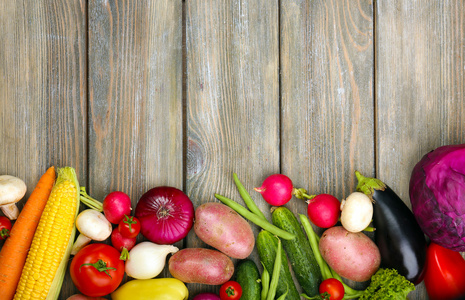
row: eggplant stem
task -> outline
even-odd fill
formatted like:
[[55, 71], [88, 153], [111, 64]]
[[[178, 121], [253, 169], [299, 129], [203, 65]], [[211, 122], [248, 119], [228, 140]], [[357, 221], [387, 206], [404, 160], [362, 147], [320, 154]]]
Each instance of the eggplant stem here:
[[357, 178], [358, 182], [356, 189], [356, 190], [365, 194], [371, 198], [372, 200], [372, 195], [374, 194], [374, 190], [385, 190], [386, 186], [382, 181], [376, 178], [372, 178], [363, 176], [359, 171], [355, 171], [355, 174]]

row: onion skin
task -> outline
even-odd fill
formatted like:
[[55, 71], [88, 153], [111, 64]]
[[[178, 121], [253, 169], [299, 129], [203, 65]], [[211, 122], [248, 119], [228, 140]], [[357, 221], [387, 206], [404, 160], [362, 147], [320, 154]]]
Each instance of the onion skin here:
[[180, 190], [176, 188], [167, 186], [161, 186], [150, 189], [141, 197], [136, 206], [135, 211], [135, 217], [138, 218], [141, 224], [141, 232], [144, 237], [157, 244], [173, 244], [185, 238], [193, 225], [194, 217], [194, 209], [192, 201]]

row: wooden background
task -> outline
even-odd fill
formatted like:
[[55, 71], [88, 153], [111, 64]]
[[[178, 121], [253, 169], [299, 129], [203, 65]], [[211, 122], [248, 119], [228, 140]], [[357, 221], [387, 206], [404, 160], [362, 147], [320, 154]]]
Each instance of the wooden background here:
[[[157, 185], [170, 185], [184, 190], [196, 205], [214, 200], [213, 193], [219, 193], [242, 202], [231, 178], [234, 171], [250, 191], [268, 175], [279, 172], [290, 176], [296, 185], [316, 194], [326, 192], [342, 198], [355, 190], [354, 169], [379, 178], [391, 186], [409, 206], [408, 183], [413, 165], [427, 152], [441, 145], [465, 142], [465, 6], [463, 0], [318, 0], [219, 0], [87, 1], [69, 0], [51, 1], [0, 1], [0, 173], [18, 176], [26, 181], [30, 192], [49, 165], [75, 167], [81, 184], [95, 197], [101, 199], [110, 191], [121, 190], [129, 194], [135, 204], [146, 190]], [[67, 274], [60, 299], [64, 299], [77, 291]], [[181, 247], [204, 246], [191, 232]], [[217, 291], [217, 287], [190, 285], [191, 297], [200, 291]], [[288, 206], [296, 212], [305, 212], [305, 204], [295, 198]], [[421, 283], [409, 299], [428, 299]], [[251, 193], [263, 210], [268, 207], [257, 193]]]

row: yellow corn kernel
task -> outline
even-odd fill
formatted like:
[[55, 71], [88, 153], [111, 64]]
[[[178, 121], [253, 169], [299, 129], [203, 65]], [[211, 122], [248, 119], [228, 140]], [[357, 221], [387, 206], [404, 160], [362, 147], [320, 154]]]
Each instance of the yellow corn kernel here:
[[35, 234], [19, 281], [14, 299], [26, 300], [29, 299], [50, 299], [50, 294], [55, 300], [60, 289], [64, 270], [69, 256], [70, 250], [75, 233], [74, 221], [78, 211], [79, 199], [79, 187], [76, 179], [76, 175], [73, 168], [67, 167], [58, 170], [58, 177], [53, 189], [48, 200], [40, 220]]

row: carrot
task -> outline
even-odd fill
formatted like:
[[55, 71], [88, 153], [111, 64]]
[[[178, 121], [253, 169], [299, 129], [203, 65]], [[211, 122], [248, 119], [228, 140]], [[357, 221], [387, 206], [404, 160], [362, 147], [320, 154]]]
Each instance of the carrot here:
[[55, 168], [52, 165], [42, 176], [31, 194], [14, 224], [10, 232], [10, 236], [5, 242], [0, 252], [0, 285], [1, 287], [0, 300], [9, 300], [13, 299], [17, 285], [19, 281], [22, 271], [34, 234], [47, 201], [49, 197], [56, 178]]

